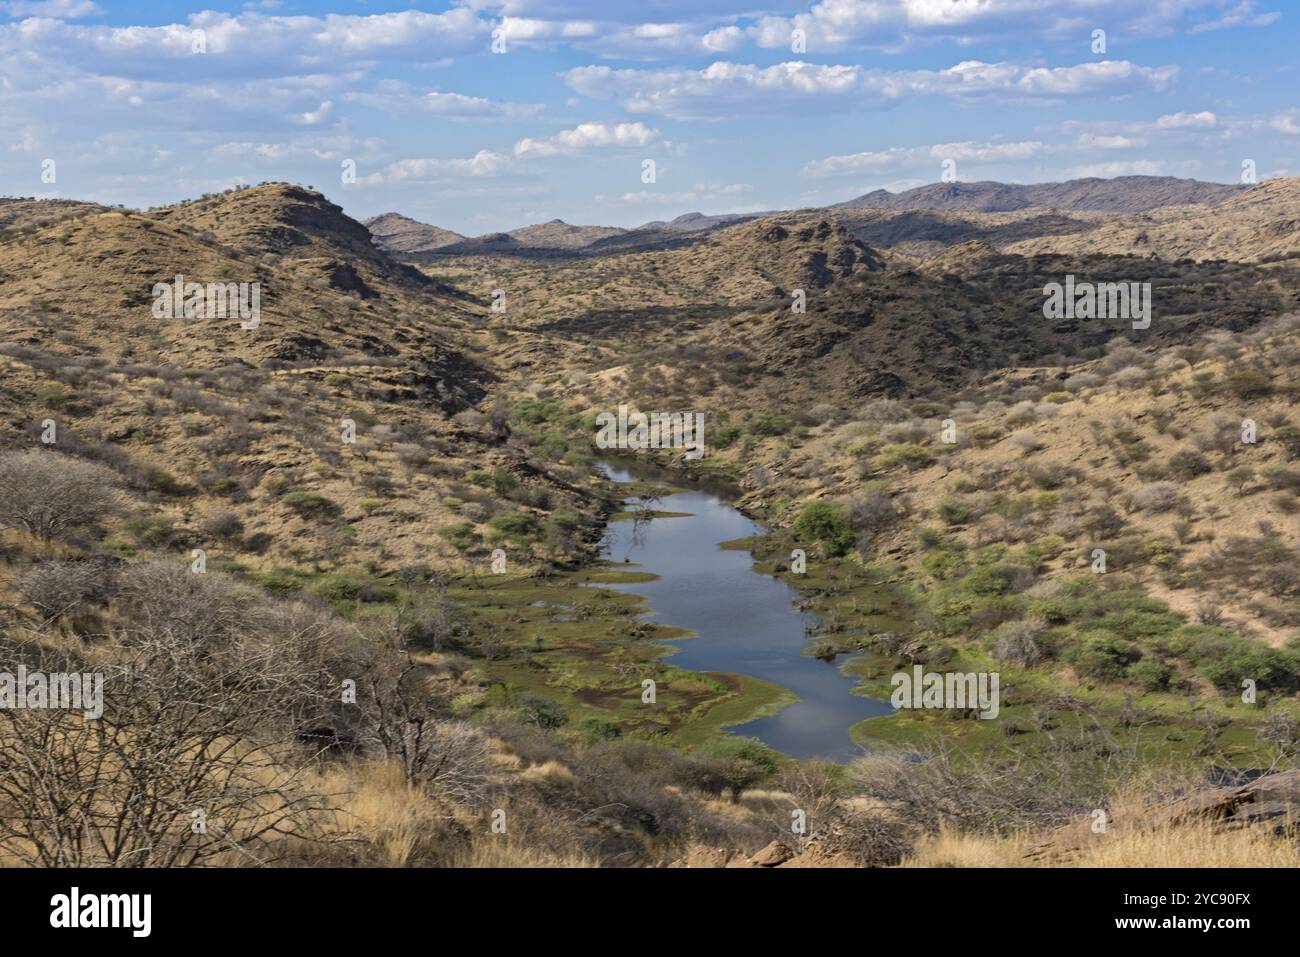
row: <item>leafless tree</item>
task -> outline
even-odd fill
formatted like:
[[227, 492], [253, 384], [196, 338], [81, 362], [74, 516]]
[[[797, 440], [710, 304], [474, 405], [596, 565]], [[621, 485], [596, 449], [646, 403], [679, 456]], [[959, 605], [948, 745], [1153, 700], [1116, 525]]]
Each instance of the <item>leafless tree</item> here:
[[223, 858], [237, 864], [267, 864], [290, 846], [281, 838], [312, 838], [313, 814], [324, 800], [304, 784], [295, 731], [305, 712], [318, 710], [326, 687], [314, 663], [264, 642], [248, 641], [215, 653], [169, 634], [158, 638], [137, 636], [108, 665], [74, 661], [67, 657], [34, 660], [31, 648], [9, 648], [6, 660], [26, 660], [49, 671], [98, 671], [104, 675], [104, 715], [94, 720], [75, 710], [16, 708], [0, 710], [0, 847], [21, 861], [37, 866], [197, 866]]

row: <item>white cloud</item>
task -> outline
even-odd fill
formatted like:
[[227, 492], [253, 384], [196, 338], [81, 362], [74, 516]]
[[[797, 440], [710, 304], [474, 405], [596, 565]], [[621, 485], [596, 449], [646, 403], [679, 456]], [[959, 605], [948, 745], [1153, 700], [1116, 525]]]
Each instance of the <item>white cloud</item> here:
[[1001, 144], [995, 143], [980, 143], [967, 141], [908, 148], [897, 147], [882, 151], [833, 156], [807, 163], [802, 170], [803, 175], [817, 177], [856, 174], [870, 171], [875, 172], [912, 166], [925, 162], [940, 163], [945, 160], [984, 162], [1026, 160], [1037, 156], [1044, 150], [1044, 144], [1035, 140]]
[[398, 161], [388, 165], [383, 172], [364, 177], [362, 181], [369, 184], [386, 183], [438, 181], [463, 177], [488, 177], [497, 175], [509, 168], [511, 164], [510, 156], [487, 150], [481, 150], [472, 157], [463, 159], [410, 159]]
[[1106, 27], [1113, 37], [1141, 37], [1234, 26], [1261, 26], [1277, 18], [1277, 14], [1255, 15], [1250, 0], [1217, 20], [1205, 22], [1198, 12], [1222, 7], [1221, 0], [1086, 0], [854, 0], [821, 0], [793, 17], [762, 17], [752, 31], [759, 46], [790, 49], [792, 30], [798, 29], [804, 32], [809, 53], [867, 47], [894, 50], [945, 39], [966, 43], [982, 40], [1001, 41], [1012, 34], [1054, 38], [1088, 36], [1093, 27]]
[[1180, 112], [1161, 116], [1155, 121], [1158, 129], [1205, 129], [1217, 127], [1219, 122], [1214, 112], [1202, 111], [1197, 113], [1190, 113]]
[[1192, 28], [1192, 32], [1196, 33], [1243, 26], [1265, 26], [1277, 20], [1280, 14], [1276, 12], [1257, 13], [1254, 0], [1243, 0], [1216, 19], [1197, 23]]
[[1075, 144], [1078, 148], [1088, 150], [1120, 150], [1137, 148], [1145, 145], [1145, 141], [1129, 136], [1113, 134], [1083, 133], [1076, 139]]
[[433, 91], [418, 94], [402, 83], [385, 82], [379, 84], [374, 92], [347, 93], [343, 98], [348, 102], [353, 102], [394, 114], [420, 112], [452, 119], [483, 119], [516, 117], [540, 113], [544, 107], [539, 104], [522, 104], [495, 100], [453, 92]]
[[102, 8], [91, 0], [12, 0], [0, 4], [0, 9], [14, 17], [36, 17], [58, 19], [74, 19], [102, 12]]
[[1090, 177], [1107, 178], [1126, 175], [1161, 175], [1167, 167], [1163, 161], [1147, 160], [1136, 160], [1134, 161], [1117, 161], [1079, 166], [1064, 172], [1068, 178], [1077, 178]]
[[332, 113], [334, 105], [332, 101], [326, 100], [321, 103], [318, 109], [314, 110], [310, 110], [302, 113], [296, 118], [296, 122], [305, 125], [314, 126], [326, 122]]
[[1179, 71], [1177, 66], [1143, 67], [1124, 61], [1105, 61], [1048, 69], [1008, 63], [991, 64], [972, 60], [941, 70], [888, 71], [855, 65], [827, 65], [794, 60], [766, 67], [720, 60], [703, 69], [618, 69], [597, 65], [574, 68], [563, 74], [566, 83], [577, 92], [593, 98], [615, 98], [630, 112], [655, 113], [678, 118], [712, 118], [732, 115], [738, 109], [761, 112], [811, 108], [844, 110], [883, 107], [908, 97], [941, 96], [961, 101], [991, 100], [1052, 102], [1075, 96], [1112, 97], [1142, 92], [1163, 92], [1171, 87]]
[[434, 182], [465, 178], [496, 177], [511, 171], [526, 160], [559, 156], [574, 156], [600, 149], [633, 147], [650, 145], [658, 138], [658, 132], [640, 123], [611, 124], [588, 122], [541, 139], [527, 138], [518, 140], [509, 154], [485, 149], [468, 158], [438, 159], [407, 159], [391, 163], [381, 172], [363, 178], [362, 182], [370, 184], [409, 182]]
[[[243, 78], [294, 75], [322, 71], [338, 73], [380, 60], [423, 64], [433, 52], [444, 56], [483, 50], [491, 25], [466, 8], [454, 8], [441, 14], [407, 11], [358, 16], [339, 15], [279, 17], [249, 11], [233, 16], [210, 11], [190, 15], [188, 22], [153, 26], [90, 26], [48, 19], [29, 19], [0, 26], [0, 54], [11, 53], [33, 60], [75, 65], [84, 73], [192, 84], [216, 77], [226, 82]], [[194, 53], [196, 31], [200, 31], [206, 53]]]
[[543, 139], [524, 138], [515, 143], [514, 154], [518, 157], [547, 157], [559, 155], [572, 155], [596, 148], [615, 148], [638, 147], [649, 145], [657, 139], [659, 131], [647, 127], [639, 122], [612, 124], [596, 122], [586, 122], [572, 129], [564, 130]]

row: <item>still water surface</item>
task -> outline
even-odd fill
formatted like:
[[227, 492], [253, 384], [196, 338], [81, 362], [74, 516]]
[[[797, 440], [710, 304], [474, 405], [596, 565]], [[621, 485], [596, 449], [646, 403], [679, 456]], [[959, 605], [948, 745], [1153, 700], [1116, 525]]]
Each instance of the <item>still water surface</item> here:
[[[843, 762], [863, 752], [849, 737], [848, 728], [862, 719], [892, 713], [890, 704], [850, 693], [856, 681], [840, 673], [837, 665], [803, 655], [815, 617], [796, 609], [797, 592], [780, 580], [754, 571], [750, 552], [718, 548], [719, 543], [763, 532], [763, 528], [708, 491], [676, 484], [680, 491], [659, 501], [659, 510], [690, 513], [690, 517], [662, 517], [641, 525], [634, 537], [632, 521], [616, 521], [607, 526], [605, 556], [616, 562], [628, 561], [660, 577], [651, 582], [605, 586], [644, 596], [653, 610], [645, 619], [692, 630], [698, 636], [668, 643], [678, 649], [671, 657], [674, 665], [693, 670], [729, 672], [754, 676], [787, 688], [800, 698], [777, 713], [729, 728], [736, 733], [758, 738], [777, 749], [798, 758], [818, 758]], [[629, 482], [635, 477], [618, 465], [601, 466], [614, 482]]]

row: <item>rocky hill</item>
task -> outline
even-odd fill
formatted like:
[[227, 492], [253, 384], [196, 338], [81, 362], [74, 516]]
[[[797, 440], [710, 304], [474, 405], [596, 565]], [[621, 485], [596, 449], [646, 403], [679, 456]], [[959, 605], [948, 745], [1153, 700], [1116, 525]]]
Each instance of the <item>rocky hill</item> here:
[[418, 253], [431, 251], [463, 241], [466, 237], [452, 231], [420, 222], [397, 213], [386, 213], [369, 219], [363, 222], [374, 238], [375, 242], [383, 248], [395, 253]]
[[[534, 505], [574, 500], [565, 480], [540, 473], [473, 409], [484, 401], [496, 376], [479, 344], [486, 307], [439, 284], [373, 246], [366, 228], [316, 192], [269, 183], [143, 214], [118, 210], [62, 219], [0, 245], [0, 335], [5, 386], [0, 396], [0, 443], [30, 446], [47, 419], [56, 422], [59, 448], [112, 463], [140, 495], [156, 495], [170, 524], [160, 541], [198, 543], [205, 525], [224, 515], [243, 531], [212, 546], [227, 559], [265, 565], [292, 560], [341, 569], [365, 559], [391, 568], [406, 562], [465, 565], [497, 512], [514, 510], [544, 518]], [[180, 276], [186, 284], [245, 284], [247, 306], [256, 286], [260, 313], [252, 320], [234, 311], [235, 296], [190, 315], [165, 308], [176, 303], [167, 288]], [[467, 480], [498, 468], [517, 501]], [[438, 529], [464, 526], [454, 546]]]
[[1210, 208], [1200, 205], [1178, 206], [1154, 210], [1138, 216], [1113, 219], [1098, 223], [1094, 229], [1048, 236], [1042, 235], [1007, 244], [1008, 251], [1028, 253], [1052, 251], [1080, 254], [1120, 254], [1157, 257], [1163, 259], [1225, 260], [1257, 262], [1300, 256], [1300, 178], [1274, 179], [1239, 191]]
[[985, 181], [929, 184], [899, 193], [877, 190], [837, 205], [846, 208], [873, 208], [895, 210], [928, 209], [955, 212], [1001, 212], [1032, 208], [1068, 211], [1137, 212], [1168, 206], [1195, 204], [1215, 205], [1236, 196], [1244, 187], [1168, 177], [1146, 176], [1121, 176], [1109, 179], [1088, 178], [1056, 183], [1021, 185]]

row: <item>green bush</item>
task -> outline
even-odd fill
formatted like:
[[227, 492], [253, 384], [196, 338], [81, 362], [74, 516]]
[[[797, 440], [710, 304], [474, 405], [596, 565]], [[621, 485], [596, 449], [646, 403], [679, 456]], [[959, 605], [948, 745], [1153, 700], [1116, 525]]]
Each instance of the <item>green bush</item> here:
[[473, 523], [467, 521], [442, 527], [438, 530], [438, 534], [459, 550], [465, 551], [477, 544], [478, 540]]
[[1165, 663], [1150, 657], [1145, 657], [1127, 666], [1125, 670], [1125, 678], [1148, 692], [1162, 691], [1167, 689], [1174, 673], [1172, 668]]
[[317, 493], [307, 492], [292, 492], [282, 496], [280, 501], [302, 518], [325, 519], [337, 516], [341, 510], [337, 504], [328, 498]]
[[827, 555], [833, 557], [840, 556], [848, 552], [854, 541], [854, 535], [845, 510], [841, 504], [822, 501], [813, 501], [804, 504], [794, 524], [794, 530], [802, 540], [821, 542]]
[[901, 466], [911, 470], [925, 467], [933, 463], [934, 457], [930, 450], [923, 446], [915, 443], [900, 443], [886, 446], [874, 461], [877, 467], [883, 469], [893, 469]]
[[369, 603], [390, 602], [396, 600], [398, 593], [395, 587], [381, 584], [366, 578], [345, 573], [332, 573], [322, 577], [312, 586], [311, 591], [327, 601], [351, 601], [358, 600]]
[[1142, 657], [1142, 653], [1135, 643], [1108, 635], [1087, 638], [1075, 651], [1072, 662], [1079, 673], [1088, 677], [1105, 680], [1116, 680], [1124, 674], [1126, 668], [1136, 662]]
[[967, 503], [955, 496], [949, 495], [940, 499], [935, 508], [937, 516], [948, 525], [956, 525], [965, 523], [970, 519], [971, 509]]
[[494, 538], [507, 538], [518, 541], [526, 541], [535, 538], [538, 532], [538, 525], [536, 517], [531, 513], [523, 511], [512, 511], [493, 516], [488, 523], [493, 533]]

